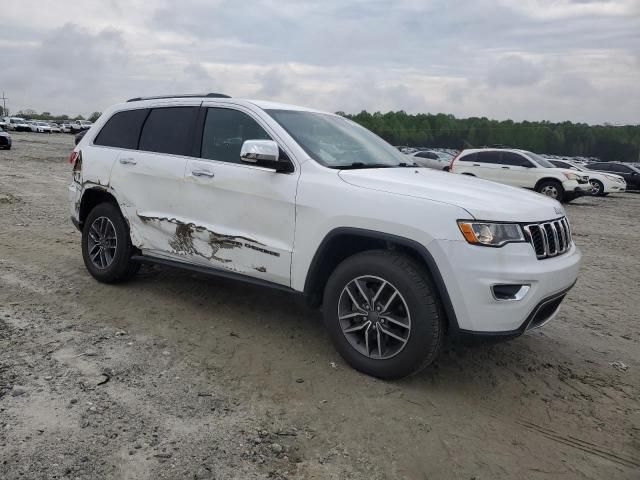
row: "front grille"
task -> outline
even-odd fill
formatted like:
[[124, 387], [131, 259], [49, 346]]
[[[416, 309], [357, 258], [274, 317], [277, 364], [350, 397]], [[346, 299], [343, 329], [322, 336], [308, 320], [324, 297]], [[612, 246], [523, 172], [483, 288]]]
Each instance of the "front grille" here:
[[543, 259], [557, 256], [562, 254], [569, 250], [572, 243], [571, 232], [568, 220], [564, 217], [559, 219], [547, 222], [525, 225], [524, 229], [527, 241], [531, 244], [534, 249], [538, 259]]

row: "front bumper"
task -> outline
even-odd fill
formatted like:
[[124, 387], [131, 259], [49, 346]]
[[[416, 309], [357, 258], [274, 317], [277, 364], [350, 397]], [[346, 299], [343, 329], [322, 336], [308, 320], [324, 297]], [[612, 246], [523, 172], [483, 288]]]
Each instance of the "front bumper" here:
[[[539, 326], [552, 318], [564, 296], [576, 281], [581, 261], [581, 254], [575, 244], [564, 254], [555, 257], [538, 260], [532, 247], [527, 243], [512, 243], [500, 248], [494, 248], [471, 245], [464, 241], [437, 240], [430, 243], [428, 248], [439, 268], [453, 308], [457, 325], [452, 326], [458, 331], [489, 335], [517, 335], [534, 326]], [[497, 300], [492, 293], [493, 285], [529, 285], [526, 295], [517, 300]], [[558, 304], [548, 304], [559, 299]]]

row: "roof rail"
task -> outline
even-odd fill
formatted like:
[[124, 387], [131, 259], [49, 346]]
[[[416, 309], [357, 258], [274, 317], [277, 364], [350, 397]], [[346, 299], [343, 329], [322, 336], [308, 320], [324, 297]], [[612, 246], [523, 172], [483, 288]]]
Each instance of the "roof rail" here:
[[183, 98], [231, 98], [229, 95], [218, 93], [204, 93], [202, 94], [188, 94], [166, 95], [159, 96], [141, 97], [135, 97], [127, 100], [127, 102], [133, 102], [147, 100], [160, 99]]

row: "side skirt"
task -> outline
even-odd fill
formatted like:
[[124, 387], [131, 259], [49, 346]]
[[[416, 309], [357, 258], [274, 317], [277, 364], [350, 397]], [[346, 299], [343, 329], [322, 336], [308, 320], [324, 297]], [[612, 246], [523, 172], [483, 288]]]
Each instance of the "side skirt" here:
[[303, 293], [286, 286], [252, 277], [239, 273], [212, 267], [206, 267], [163, 258], [145, 255], [133, 255], [130, 260], [141, 263], [155, 264], [192, 271], [208, 275], [220, 277], [278, 290], [297, 295], [303, 295]]

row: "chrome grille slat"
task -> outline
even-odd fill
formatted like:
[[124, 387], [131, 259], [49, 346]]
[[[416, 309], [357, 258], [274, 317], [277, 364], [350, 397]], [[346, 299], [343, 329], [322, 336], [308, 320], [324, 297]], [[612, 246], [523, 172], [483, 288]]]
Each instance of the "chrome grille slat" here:
[[531, 224], [523, 225], [527, 240], [532, 246], [538, 259], [542, 259], [551, 258], [565, 253], [571, 248], [572, 240], [569, 222], [565, 217], [551, 221]]

